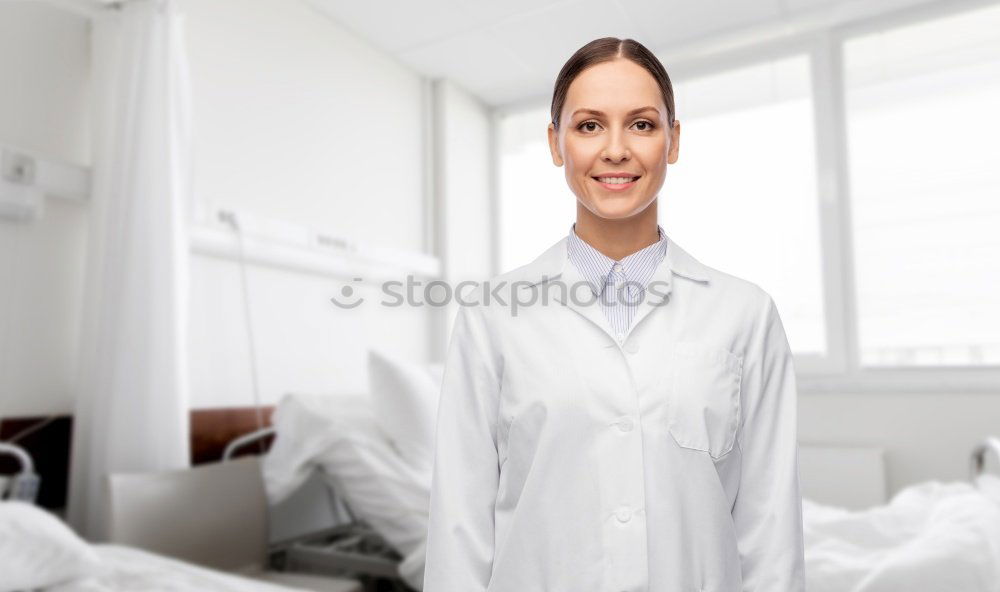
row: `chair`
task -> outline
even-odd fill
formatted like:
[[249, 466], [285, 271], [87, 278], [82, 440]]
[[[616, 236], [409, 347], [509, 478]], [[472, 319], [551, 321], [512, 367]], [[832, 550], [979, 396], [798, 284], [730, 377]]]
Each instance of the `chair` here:
[[349, 579], [265, 571], [268, 555], [267, 500], [257, 457], [251, 456], [225, 462], [201, 465], [187, 469], [149, 473], [112, 474], [107, 479], [108, 491], [107, 532], [110, 543], [134, 546], [220, 570], [235, 572], [271, 582], [323, 592], [362, 592], [359, 582]]

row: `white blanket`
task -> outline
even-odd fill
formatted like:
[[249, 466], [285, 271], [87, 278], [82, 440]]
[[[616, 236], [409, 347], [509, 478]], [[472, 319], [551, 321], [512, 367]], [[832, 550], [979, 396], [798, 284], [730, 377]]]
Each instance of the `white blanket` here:
[[262, 581], [205, 568], [189, 563], [144, 551], [136, 548], [114, 545], [93, 545], [92, 549], [99, 555], [103, 570], [97, 575], [46, 588], [45, 592], [269, 592], [294, 592], [302, 589], [270, 584]]
[[977, 479], [978, 488], [971, 483], [927, 482], [901, 490], [888, 504], [861, 511], [852, 511], [803, 500], [807, 586], [808, 592], [1000, 592], [1000, 478], [984, 474]]

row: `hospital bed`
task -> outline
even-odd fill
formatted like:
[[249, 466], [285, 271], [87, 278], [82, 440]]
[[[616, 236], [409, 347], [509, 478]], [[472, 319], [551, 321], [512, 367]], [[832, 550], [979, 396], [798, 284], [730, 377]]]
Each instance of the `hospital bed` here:
[[[983, 471], [991, 455], [1000, 460], [1000, 440], [992, 437], [971, 452], [973, 472], [969, 481], [949, 482], [930, 481], [905, 488], [887, 501], [881, 451], [874, 449], [834, 450], [839, 447], [801, 446], [810, 469], [802, 472], [804, 492], [803, 512], [808, 590], [815, 592], [997, 592], [1000, 579], [1000, 477]], [[351, 513], [346, 529], [380, 541], [371, 556], [373, 573], [384, 574], [394, 562], [398, 577], [414, 589], [420, 589], [423, 567], [422, 538], [426, 531], [429, 476], [404, 465], [380, 438], [364, 396], [288, 396], [278, 404], [274, 417], [274, 428], [244, 438], [241, 443], [275, 432], [274, 445], [262, 462], [270, 501], [282, 500], [313, 471], [322, 473], [334, 496], [345, 502]], [[301, 552], [309, 569], [337, 569], [346, 566], [361, 570], [365, 549], [331, 548], [329, 552], [302, 541], [288, 545], [291, 557]], [[823, 490], [814, 483], [817, 477], [834, 473], [837, 466], [856, 481], [869, 480], [865, 486]], [[398, 551], [396, 556], [384, 552], [383, 543]]]
[[338, 524], [322, 531], [304, 534], [271, 543], [272, 561], [288, 569], [325, 574], [350, 574], [374, 588], [404, 592], [421, 589], [423, 576], [423, 552], [429, 496], [429, 476], [425, 479], [403, 461], [378, 433], [372, 411], [363, 395], [298, 396], [283, 398], [272, 417], [274, 426], [239, 437], [228, 445], [223, 458], [231, 458], [239, 449], [276, 434], [270, 450], [262, 459], [262, 472], [270, 503], [274, 506], [282, 503], [313, 476], [319, 475], [330, 490], [330, 502], [337, 506]]
[[[176, 592], [290, 592], [308, 590], [319, 592], [362, 592], [362, 586], [355, 580], [267, 570], [266, 528], [263, 523], [266, 504], [257, 459], [251, 458], [209, 467], [157, 473], [109, 476], [109, 544], [90, 544], [79, 537], [56, 516], [31, 504], [33, 488], [4, 479], [0, 494], [0, 590], [41, 590], [47, 592], [109, 592], [147, 590], [170, 590]], [[3, 443], [0, 453], [14, 456], [22, 465], [17, 477], [31, 476], [31, 457], [21, 448]]]

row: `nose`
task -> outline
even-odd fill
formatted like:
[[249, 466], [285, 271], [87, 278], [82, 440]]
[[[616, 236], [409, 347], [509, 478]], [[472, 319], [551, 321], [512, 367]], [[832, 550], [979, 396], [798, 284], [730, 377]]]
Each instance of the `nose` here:
[[606, 161], [618, 163], [631, 157], [626, 140], [626, 134], [621, 129], [616, 129], [605, 135], [608, 139], [601, 157]]

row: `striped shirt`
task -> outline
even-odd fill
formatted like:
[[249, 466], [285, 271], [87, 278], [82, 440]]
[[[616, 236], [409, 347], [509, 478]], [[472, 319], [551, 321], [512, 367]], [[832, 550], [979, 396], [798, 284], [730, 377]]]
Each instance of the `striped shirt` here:
[[631, 326], [638, 304], [642, 301], [646, 287], [653, 273], [665, 256], [667, 245], [665, 233], [661, 226], [657, 225], [659, 241], [616, 261], [603, 254], [578, 236], [573, 222], [569, 232], [567, 246], [568, 258], [588, 281], [601, 306], [603, 312], [619, 341], [623, 341]]

